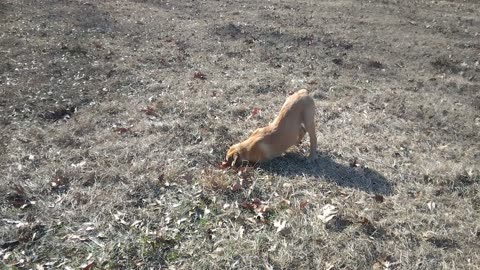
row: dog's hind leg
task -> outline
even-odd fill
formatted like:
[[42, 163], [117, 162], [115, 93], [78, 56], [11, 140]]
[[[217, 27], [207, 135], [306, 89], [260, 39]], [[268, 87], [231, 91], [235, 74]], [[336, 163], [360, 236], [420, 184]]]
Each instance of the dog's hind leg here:
[[306, 132], [308, 132], [310, 141], [310, 151], [309, 158], [314, 160], [317, 156], [317, 139], [315, 129], [314, 114], [315, 116], [315, 108], [316, 107], [312, 106], [307, 108], [304, 112], [304, 123]]

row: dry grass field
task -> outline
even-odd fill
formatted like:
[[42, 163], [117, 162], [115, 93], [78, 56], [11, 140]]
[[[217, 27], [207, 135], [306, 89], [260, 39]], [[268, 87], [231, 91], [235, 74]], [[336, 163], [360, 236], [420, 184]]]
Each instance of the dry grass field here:
[[[202, 0], [105, 0], [0, 0], [0, 269], [435, 269], [480, 269], [480, 2], [476, 0], [342, 0], [338, 1], [290, 0]], [[306, 87], [315, 99], [319, 158], [313, 163], [307, 163], [308, 139], [282, 156], [253, 168], [221, 170], [219, 166], [229, 145], [246, 138], [251, 131], [272, 121], [290, 91]]]

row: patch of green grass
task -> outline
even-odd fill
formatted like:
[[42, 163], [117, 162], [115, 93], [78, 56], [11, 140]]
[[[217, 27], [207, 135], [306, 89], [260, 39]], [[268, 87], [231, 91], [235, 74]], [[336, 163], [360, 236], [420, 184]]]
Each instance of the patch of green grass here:
[[165, 260], [169, 263], [174, 263], [179, 259], [180, 255], [180, 253], [178, 251], [174, 250], [168, 250], [165, 256]]

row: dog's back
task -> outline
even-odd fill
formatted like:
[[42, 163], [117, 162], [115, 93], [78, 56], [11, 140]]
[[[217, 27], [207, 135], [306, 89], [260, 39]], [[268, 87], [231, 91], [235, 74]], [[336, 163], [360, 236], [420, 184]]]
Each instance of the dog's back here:
[[298, 122], [303, 123], [306, 119], [306, 113], [314, 115], [315, 107], [313, 98], [309, 95], [306, 89], [302, 89], [289, 96], [283, 105], [279, 113], [272, 123], [280, 128], [283, 126], [293, 122], [298, 123]]

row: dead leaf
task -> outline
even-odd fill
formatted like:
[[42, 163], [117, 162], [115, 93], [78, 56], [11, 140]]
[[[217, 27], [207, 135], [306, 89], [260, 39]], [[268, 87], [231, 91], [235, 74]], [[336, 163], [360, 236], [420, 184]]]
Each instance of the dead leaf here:
[[130, 128], [119, 127], [115, 129], [115, 132], [119, 133], [117, 134], [122, 134], [130, 131]]
[[431, 183], [432, 182], [432, 178], [428, 175], [426, 173], [423, 177], [424, 182], [427, 183]]
[[288, 189], [292, 187], [292, 184], [290, 183], [284, 183], [282, 186], [283, 188]]
[[300, 202], [300, 207], [299, 205], [300, 210], [305, 210], [305, 208], [306, 208], [308, 204], [308, 200], [304, 200]]
[[374, 196], [374, 200], [380, 203], [383, 203], [384, 201], [384, 197], [381, 195], [377, 195], [379, 194], [375, 195]]
[[265, 219], [268, 214], [270, 210], [270, 209], [267, 205], [263, 205], [255, 208], [255, 210], [257, 214], [256, 218], [261, 221], [264, 222], [265, 222]]
[[23, 196], [27, 193], [25, 193], [25, 189], [19, 184], [13, 184], [13, 187], [10, 188], [15, 191], [17, 195]]
[[281, 203], [279, 203], [281, 207], [288, 207], [292, 204], [291, 203], [290, 201], [286, 199], [281, 199], [283, 200], [279, 202]]
[[248, 166], [243, 166], [238, 169], [239, 172], [246, 173], [252, 172], [255, 168], [256, 167], [252, 166], [246, 165]]
[[228, 162], [227, 161], [223, 161], [220, 165], [219, 167], [222, 169], [226, 169], [226, 168], [230, 167]]
[[258, 207], [261, 205], [261, 200], [257, 198], [253, 198], [255, 199], [252, 199], [252, 203]]
[[8, 248], [8, 250], [12, 249], [20, 243], [20, 241], [16, 240], [11, 241], [5, 242], [0, 244], [0, 248], [3, 249], [7, 250]]
[[163, 184], [165, 182], [165, 178], [163, 173], [161, 173], [158, 177], [158, 182], [159, 180], [160, 184]]
[[188, 220], [186, 219], [188, 218], [182, 218], [178, 220], [177, 221], [178, 226], [179, 225]]
[[378, 262], [375, 262], [372, 266], [372, 270], [383, 270], [384, 268], [383, 264], [377, 261]]
[[79, 168], [83, 167], [86, 163], [86, 160], [82, 160], [81, 162], [77, 163], [72, 163], [71, 166], [75, 168]]
[[237, 171], [237, 175], [242, 179], [244, 180], [248, 180], [249, 179], [251, 175], [250, 173], [253, 169], [253, 167], [245, 166], [243, 167], [239, 167]]
[[193, 180], [194, 176], [192, 174], [188, 173], [180, 175], [181, 179], [185, 180], [188, 183], [186, 184], [191, 184]]
[[143, 226], [143, 222], [140, 220], [136, 220], [130, 224], [130, 227], [135, 228], [141, 228]]
[[368, 224], [372, 224], [371, 223], [367, 218], [363, 217], [362, 216], [359, 222], [360, 223], [364, 225]]
[[96, 265], [96, 262], [94, 261], [88, 264], [84, 267], [83, 266], [83, 270], [89, 270], [93, 269]]
[[373, 270], [393, 270], [398, 263], [397, 261], [396, 263], [392, 257], [393, 256], [384, 256], [380, 258], [373, 264], [372, 269]]
[[225, 249], [222, 247], [218, 247], [212, 252], [215, 254], [219, 255], [223, 255]]
[[362, 226], [361, 226], [363, 230], [367, 235], [372, 236], [377, 230], [371, 221], [364, 217], [361, 217], [360, 221], [358, 222], [362, 224]]
[[287, 221], [286, 220], [280, 221], [282, 220], [275, 220], [273, 223], [273, 225], [276, 229], [277, 227], [277, 233], [280, 233], [285, 230], [285, 226], [287, 225]]
[[257, 214], [256, 215], [257, 220], [259, 220], [263, 222], [265, 221], [265, 217], [270, 213], [271, 208], [267, 205], [262, 204], [261, 200], [257, 198], [251, 200], [251, 202], [244, 202], [240, 204], [241, 208], [249, 210]]
[[257, 107], [254, 107], [252, 110], [250, 117], [253, 118], [257, 116], [260, 111], [261, 110]]
[[204, 213], [204, 217], [210, 214], [211, 212], [210, 208], [209, 210], [207, 206], [205, 206]]
[[256, 211], [259, 213], [265, 213], [269, 211], [270, 210], [269, 206], [265, 205], [261, 205], [261, 206], [256, 207]]
[[357, 167], [361, 167], [361, 165], [355, 156], [349, 163], [350, 167], [354, 168]]
[[436, 203], [432, 201], [431, 201], [427, 203], [427, 206], [430, 211], [433, 211], [436, 207]]
[[197, 79], [206, 80], [206, 74], [203, 73], [199, 71], [196, 71], [193, 76], [193, 78]]
[[66, 189], [67, 188], [68, 180], [67, 178], [61, 175], [58, 174], [53, 177], [54, 178], [50, 181], [50, 185], [52, 189], [52, 191], [62, 191]]
[[116, 221], [124, 225], [129, 225], [129, 223], [127, 223], [124, 219], [124, 217], [127, 215], [124, 213], [116, 211], [118, 212], [115, 214], [113, 214], [115, 221]]
[[240, 227], [237, 233], [237, 239], [239, 239], [243, 238], [243, 237], [245, 230], [243, 226], [240, 226]]
[[29, 199], [28, 203], [24, 204], [19, 208], [24, 209], [27, 207], [31, 205], [35, 205], [37, 203], [34, 201], [30, 201]]
[[334, 205], [328, 204], [321, 209], [321, 214], [318, 215], [318, 218], [324, 223], [326, 223], [335, 217], [338, 212], [337, 208]]
[[242, 188], [242, 186], [238, 181], [234, 183], [231, 187], [231, 188], [233, 192], [237, 192], [241, 190]]
[[158, 115], [153, 108], [150, 107], [148, 105], [146, 109], [141, 109], [140, 112], [144, 112], [146, 115], [151, 116], [158, 116]]
[[93, 45], [96, 47], [94, 48], [101, 49], [103, 48], [103, 44], [99, 41], [93, 41]]
[[23, 209], [32, 204], [28, 198], [24, 188], [19, 184], [12, 184], [11, 188], [13, 192], [8, 194], [7, 194], [6, 198], [9, 203], [16, 208], [20, 208]]
[[66, 236], [63, 238], [71, 241], [78, 241], [83, 242], [88, 240], [89, 239], [85, 236], [74, 234], [70, 234]]
[[256, 207], [255, 204], [246, 202], [244, 202], [240, 204], [240, 207], [248, 210], [254, 211], [255, 207]]

